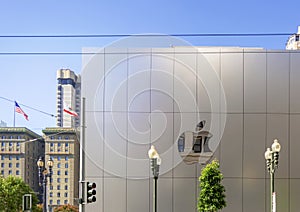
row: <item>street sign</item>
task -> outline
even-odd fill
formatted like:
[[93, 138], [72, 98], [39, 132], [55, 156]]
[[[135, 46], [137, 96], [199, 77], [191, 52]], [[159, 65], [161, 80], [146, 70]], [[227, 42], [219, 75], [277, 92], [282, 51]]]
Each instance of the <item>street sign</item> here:
[[22, 209], [24, 212], [28, 211], [31, 212], [32, 210], [32, 195], [30, 194], [26, 194], [24, 195], [23, 196]]

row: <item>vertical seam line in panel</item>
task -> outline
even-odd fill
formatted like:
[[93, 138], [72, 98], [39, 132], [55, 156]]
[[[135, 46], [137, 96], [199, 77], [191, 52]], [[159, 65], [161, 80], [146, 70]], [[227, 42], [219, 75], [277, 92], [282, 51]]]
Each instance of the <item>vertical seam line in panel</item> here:
[[[172, 82], [173, 80], [172, 87], [172, 94], [173, 102], [172, 100], [173, 112], [173, 136], [172, 138], [174, 143], [175, 124], [175, 112], [174, 114], [175, 106], [175, 100], [174, 102], [175, 96], [174, 98], [175, 92], [175, 87], [174, 83], [175, 83], [174, 77], [175, 73], [175, 48], [171, 47], [173, 48], [173, 60], [172, 77]], [[172, 169], [172, 176], [171, 180], [172, 186], [171, 190], [172, 192], [172, 204], [171, 208], [173, 212], [174, 210], [174, 166]], [[173, 166], [175, 162], [174, 159], [174, 152], [173, 150], [172, 157], [172, 166]], [[177, 145], [177, 139], [176, 142], [176, 147]]]
[[[219, 113], [219, 130], [221, 130], [222, 115], [220, 114], [222, 114], [221, 107], [222, 107], [221, 105], [222, 99], [221, 101], [221, 96], [222, 88], [221, 90], [222, 82], [222, 51], [220, 47], [219, 52], [219, 68], [218, 72], [220, 84], [219, 82], [219, 93], [218, 91], [219, 99], [219, 111], [216, 113]], [[222, 144], [221, 140], [222, 136], [220, 134], [219, 151], [219, 163], [222, 163], [221, 150]], [[226, 98], [225, 96], [225, 100], [226, 102]], [[225, 117], [227, 118], [227, 114]], [[225, 120], [224, 120], [225, 122], [227, 121]], [[225, 127], [226, 129], [226, 124]], [[224, 112], [225, 114], [225, 111]]]
[[104, 166], [105, 152], [105, 113], [106, 115], [105, 108], [105, 100], [106, 94], [105, 90], [106, 84], [106, 56], [105, 47], [104, 49], [104, 64], [103, 62], [104, 70], [103, 87], [103, 112], [104, 110], [102, 117], [102, 122], [103, 138], [102, 161], [103, 170], [102, 171], [102, 206], [102, 211], [104, 212], [105, 206], [105, 198], [104, 200], [105, 192], [105, 185], [104, 174], [105, 170]]
[[[195, 112], [197, 113], [196, 117], [201, 117], [200, 116], [198, 109], [198, 79], [197, 71], [198, 63], [198, 52], [199, 51], [195, 52], [196, 56], [195, 61], [196, 59], [195, 64], [195, 78], [196, 82], [195, 86], [196, 104]], [[199, 164], [195, 165], [195, 195], [195, 211], [197, 212], [197, 177], [198, 165]], [[199, 118], [196, 120], [196, 124], [198, 123], [199, 119]]]
[[291, 205], [291, 194], [290, 196], [291, 190], [291, 181], [290, 176], [291, 178], [290, 171], [291, 169], [290, 164], [291, 160], [290, 153], [290, 134], [291, 130], [290, 129], [290, 123], [291, 119], [290, 112], [290, 102], [291, 84], [291, 54], [290, 52], [288, 53], [289, 59], [289, 84], [288, 101], [288, 185], [289, 183], [288, 192], [288, 200], [289, 198], [288, 207], [288, 211], [290, 211]]
[[[149, 128], [150, 126], [150, 130], [149, 141], [150, 139], [149, 149], [151, 148], [152, 142], [152, 132], [151, 125], [152, 127], [151, 123], [152, 119], [151, 121], [152, 104], [152, 97], [151, 99], [152, 93], [152, 88], [151, 90], [152, 83], [151, 85], [152, 81], [151, 79], [152, 77], [152, 62], [153, 52], [153, 48], [151, 48], [150, 51], [150, 71], [149, 76], [150, 74], [149, 78], [150, 82], [149, 95], [150, 102], [148, 103], [150, 104], [149, 107], [150, 108], [149, 115], [150, 124]], [[150, 166], [149, 173], [149, 192], [151, 189], [151, 168]], [[150, 212], [151, 206], [151, 195], [149, 195], [149, 212]], [[154, 201], [152, 198], [152, 202]], [[152, 206], [153, 208], [153, 203]]]
[[245, 139], [245, 113], [244, 115], [245, 109], [245, 50], [244, 48], [242, 53], [243, 57], [243, 61], [242, 59], [243, 64], [242, 69], [243, 67], [243, 73], [242, 71], [243, 77], [243, 94], [242, 99], [243, 97], [243, 101], [242, 106], [243, 104], [242, 125], [243, 130], [242, 133], [242, 171], [241, 169], [242, 173], [242, 211], [244, 211], [244, 159], [245, 153], [244, 155]]
[[[267, 111], [268, 105], [268, 53], [266, 50], [265, 54], [265, 58], [266, 64], [265, 62], [266, 74], [265, 72], [266, 80], [266, 97], [265, 102], [266, 104], [265, 109], [266, 113], [265, 118], [265, 150], [267, 146], [267, 132], [268, 134], [267, 125], [268, 115]], [[268, 204], [267, 201], [267, 179], [268, 173], [266, 171], [266, 162], [265, 164], [265, 169], [264, 167], [265, 175], [265, 209], [266, 209]]]
[[128, 116], [129, 112], [128, 101], [128, 87], [129, 65], [129, 57], [128, 50], [127, 48], [126, 61], [127, 61], [126, 66], [126, 72], [127, 76], [126, 85], [126, 112], [127, 110], [126, 117], [126, 164], [125, 162], [126, 170], [125, 174], [126, 176], [125, 188], [126, 190], [126, 199], [125, 203], [126, 207], [126, 211], [128, 211], [128, 122], [129, 118]]

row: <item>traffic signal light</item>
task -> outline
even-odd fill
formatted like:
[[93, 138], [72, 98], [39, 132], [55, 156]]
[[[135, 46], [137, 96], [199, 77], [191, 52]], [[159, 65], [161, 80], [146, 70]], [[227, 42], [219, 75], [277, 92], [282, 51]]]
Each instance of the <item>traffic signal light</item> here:
[[87, 182], [87, 201], [85, 202], [90, 203], [96, 202], [96, 183]]

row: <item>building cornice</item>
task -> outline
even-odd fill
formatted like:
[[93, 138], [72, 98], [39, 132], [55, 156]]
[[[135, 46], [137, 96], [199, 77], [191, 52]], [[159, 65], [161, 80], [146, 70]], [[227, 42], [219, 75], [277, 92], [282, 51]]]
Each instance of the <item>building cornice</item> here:
[[0, 133], [24, 133], [29, 135], [35, 138], [41, 137], [40, 135], [32, 131], [25, 127], [0, 127]]

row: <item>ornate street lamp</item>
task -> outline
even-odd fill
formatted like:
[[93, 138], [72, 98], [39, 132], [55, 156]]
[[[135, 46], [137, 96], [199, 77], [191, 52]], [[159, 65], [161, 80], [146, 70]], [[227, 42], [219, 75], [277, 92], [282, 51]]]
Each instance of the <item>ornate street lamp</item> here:
[[274, 177], [275, 171], [278, 167], [279, 158], [279, 154], [281, 147], [277, 139], [275, 139], [270, 149], [268, 147], [265, 153], [265, 157], [267, 165], [267, 169], [270, 174], [270, 185], [271, 197], [270, 195], [271, 203], [271, 212], [276, 212], [276, 196], [274, 182]]
[[41, 156], [37, 162], [38, 169], [39, 173], [39, 184], [40, 186], [43, 185], [43, 212], [47, 212], [47, 201], [46, 197], [47, 183], [47, 178], [49, 177], [51, 183], [52, 174], [52, 170], [54, 162], [53, 161], [51, 157], [49, 159], [47, 162], [47, 167], [48, 165], [49, 173], [47, 170], [44, 166], [44, 163]]
[[156, 148], [152, 145], [149, 151], [148, 152], [149, 157], [151, 165], [151, 169], [153, 173], [154, 178], [153, 179], [153, 212], [157, 212], [157, 182], [159, 174], [159, 168], [161, 164], [161, 159], [159, 155], [155, 149]]

